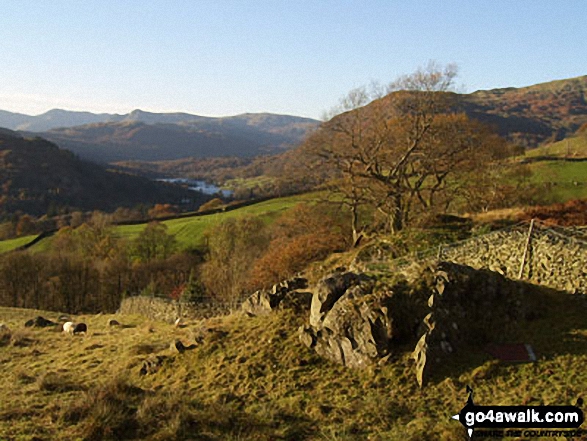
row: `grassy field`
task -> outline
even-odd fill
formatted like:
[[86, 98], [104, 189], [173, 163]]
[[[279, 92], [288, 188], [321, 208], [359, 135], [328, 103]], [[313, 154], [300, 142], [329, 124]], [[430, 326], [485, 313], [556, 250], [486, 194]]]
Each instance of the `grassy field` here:
[[[88, 324], [89, 335], [70, 337], [51, 329], [25, 329], [22, 324], [39, 313], [31, 310], [0, 308], [0, 318], [12, 331], [0, 334], [0, 438], [26, 440], [74, 439], [304, 440], [466, 440], [463, 426], [450, 419], [466, 402], [466, 384], [474, 387], [477, 404], [512, 405], [573, 404], [587, 389], [587, 313], [568, 294], [552, 293], [549, 315], [522, 332], [521, 341], [532, 343], [540, 361], [526, 364], [497, 363], [480, 349], [459, 353], [425, 389], [418, 389], [409, 352], [397, 351], [389, 363], [355, 371], [324, 361], [299, 342], [297, 328], [307, 320], [307, 313], [301, 316], [287, 310], [254, 319], [238, 314], [188, 324], [182, 330], [165, 323], [149, 321], [138, 316], [115, 316], [125, 327], [108, 328], [106, 315], [75, 317]], [[162, 358], [162, 367], [155, 373], [142, 376], [139, 372], [143, 361], [154, 354]], [[191, 344], [198, 336], [204, 340], [193, 349], [179, 355], [168, 348], [176, 338]], [[41, 312], [45, 317], [56, 320], [58, 313]]]
[[527, 151], [525, 156], [530, 157], [547, 156], [563, 158], [587, 158], [587, 136], [581, 136], [571, 137], [555, 143], [549, 144], [533, 149]]
[[[202, 244], [203, 233], [210, 227], [227, 219], [245, 216], [259, 216], [267, 222], [269, 222], [276, 218], [279, 214], [301, 202], [311, 202], [316, 195], [307, 194], [305, 195], [291, 196], [283, 198], [274, 199], [238, 209], [237, 210], [203, 216], [171, 220], [162, 222], [168, 227], [168, 233], [174, 235], [182, 248], [193, 248]], [[130, 239], [135, 239], [146, 226], [143, 224], [130, 226], [120, 226], [115, 228], [115, 233], [120, 236]]]
[[11, 251], [24, 245], [32, 241], [38, 235], [27, 235], [29, 236], [18, 237], [18, 238], [0, 241], [0, 254], [6, 252]]
[[587, 161], [583, 162], [555, 161], [541, 161], [530, 164], [533, 175], [530, 181], [539, 186], [545, 186], [545, 196], [546, 202], [554, 203], [563, 202], [574, 199], [587, 198]]

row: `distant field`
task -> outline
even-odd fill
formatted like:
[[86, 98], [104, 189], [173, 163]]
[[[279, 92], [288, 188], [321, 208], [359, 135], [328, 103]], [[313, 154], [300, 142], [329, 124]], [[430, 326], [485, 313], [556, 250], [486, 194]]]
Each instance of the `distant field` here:
[[0, 253], [4, 253], [13, 250], [22, 246], [32, 241], [38, 235], [30, 235], [12, 239], [8, 240], [0, 241]]
[[531, 157], [546, 156], [576, 158], [587, 158], [587, 136], [579, 136], [577, 137], [568, 138], [561, 141], [536, 148], [527, 151], [525, 157]]
[[587, 161], [583, 162], [557, 161], [542, 161], [531, 164], [531, 168], [534, 174], [531, 178], [531, 182], [539, 185], [550, 184], [550, 188], [547, 188], [548, 194], [548, 200], [551, 202], [563, 202], [574, 199], [587, 198]]
[[257, 186], [261, 186], [274, 182], [275, 178], [263, 175], [258, 177], [250, 178], [237, 178], [229, 180], [224, 184], [223, 188], [234, 190], [237, 188], [246, 188], [251, 189]]

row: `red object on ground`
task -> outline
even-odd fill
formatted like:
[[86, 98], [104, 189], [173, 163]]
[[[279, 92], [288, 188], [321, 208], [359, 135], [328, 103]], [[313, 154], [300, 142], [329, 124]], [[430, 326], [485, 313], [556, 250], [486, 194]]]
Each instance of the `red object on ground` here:
[[520, 344], [492, 344], [486, 347], [486, 351], [497, 359], [508, 362], [533, 362], [537, 360], [532, 346], [529, 344], [518, 343]]

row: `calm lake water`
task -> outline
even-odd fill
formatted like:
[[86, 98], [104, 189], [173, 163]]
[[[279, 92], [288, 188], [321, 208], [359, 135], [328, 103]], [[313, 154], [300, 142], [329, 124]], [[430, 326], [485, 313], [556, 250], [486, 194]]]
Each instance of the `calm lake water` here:
[[228, 197], [232, 194], [232, 190], [225, 190], [220, 188], [213, 184], [211, 184], [201, 180], [197, 180], [182, 178], [169, 178], [165, 179], [158, 179], [158, 181], [174, 183], [188, 186], [190, 190], [198, 191], [207, 194], [212, 195], [217, 193], [221, 193], [224, 197]]

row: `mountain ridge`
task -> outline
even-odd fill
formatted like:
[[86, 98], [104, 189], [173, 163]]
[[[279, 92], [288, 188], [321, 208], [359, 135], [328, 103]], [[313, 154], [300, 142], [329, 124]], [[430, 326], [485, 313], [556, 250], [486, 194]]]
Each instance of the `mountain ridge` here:
[[87, 111], [75, 111], [55, 108], [38, 115], [31, 115], [3, 110], [0, 110], [0, 126], [13, 130], [32, 132], [43, 132], [55, 129], [73, 127], [99, 123], [113, 123], [127, 121], [143, 122], [148, 124], [167, 123], [187, 124], [192, 123], [228, 120], [254, 119], [260, 117], [293, 118], [300, 121], [309, 122], [319, 122], [311, 118], [291, 115], [266, 112], [248, 112], [240, 114], [218, 117], [204, 116], [183, 112], [149, 112], [137, 108], [125, 114], [111, 113], [95, 113]]

